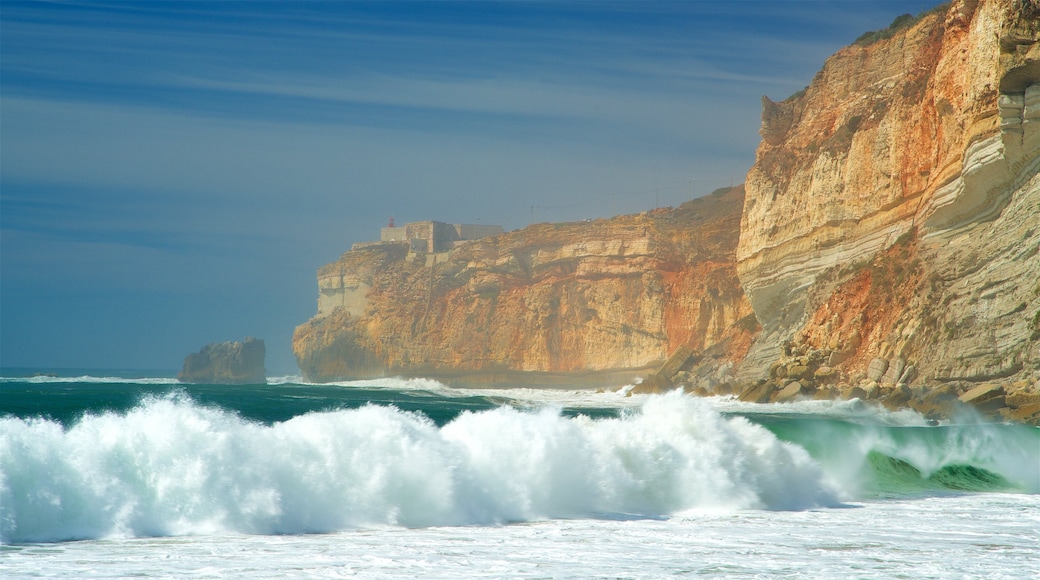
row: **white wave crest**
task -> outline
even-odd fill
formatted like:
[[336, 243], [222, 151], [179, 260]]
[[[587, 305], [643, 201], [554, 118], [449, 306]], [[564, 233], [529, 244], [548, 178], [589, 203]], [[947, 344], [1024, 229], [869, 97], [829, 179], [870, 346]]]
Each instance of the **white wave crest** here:
[[806, 451], [741, 418], [724, 418], [701, 401], [675, 394], [649, 398], [642, 408], [617, 419], [566, 418], [553, 408], [534, 412], [506, 408], [463, 414], [441, 429], [423, 417], [389, 407], [367, 406], [359, 409], [309, 414], [269, 426], [248, 422], [229, 412], [200, 406], [180, 394], [149, 399], [125, 414], [88, 415], [69, 429], [45, 419], [0, 418], [0, 538], [5, 542], [52, 541], [87, 538], [185, 535], [234, 532], [257, 534], [321, 532], [382, 525], [417, 526], [487, 524], [565, 517], [665, 516], [690, 510], [797, 509], [836, 504], [836, 494]]
[[742, 402], [732, 396], [707, 398], [713, 407], [722, 413], [735, 413], [752, 416], [760, 414], [775, 415], [802, 415], [835, 418], [869, 424], [896, 426], [924, 426], [930, 424], [926, 418], [913, 409], [890, 410], [875, 402], [864, 402], [859, 399], [843, 400], [839, 399], [829, 400], [805, 400], [787, 403], [775, 403], [763, 404]]

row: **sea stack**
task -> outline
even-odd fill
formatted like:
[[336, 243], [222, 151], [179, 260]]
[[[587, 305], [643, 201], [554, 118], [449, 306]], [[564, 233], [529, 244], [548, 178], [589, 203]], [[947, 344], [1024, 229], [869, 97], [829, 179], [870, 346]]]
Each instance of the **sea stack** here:
[[232, 341], [207, 344], [199, 352], [190, 354], [185, 358], [183, 367], [177, 378], [180, 382], [220, 384], [266, 384], [266, 373], [264, 365], [266, 351], [264, 341], [253, 337], [247, 337], [243, 342]]

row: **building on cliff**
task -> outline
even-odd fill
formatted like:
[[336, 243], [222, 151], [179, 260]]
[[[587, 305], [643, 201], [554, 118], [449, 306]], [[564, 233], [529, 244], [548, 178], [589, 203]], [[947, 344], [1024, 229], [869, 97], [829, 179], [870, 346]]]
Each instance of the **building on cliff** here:
[[359, 249], [384, 244], [407, 244], [409, 251], [419, 253], [438, 253], [450, 251], [457, 242], [476, 240], [505, 233], [503, 227], [498, 225], [470, 224], [450, 224], [432, 220], [408, 223], [402, 226], [395, 226], [391, 218], [390, 225], [381, 229], [380, 242], [365, 242], [354, 244], [351, 249]]

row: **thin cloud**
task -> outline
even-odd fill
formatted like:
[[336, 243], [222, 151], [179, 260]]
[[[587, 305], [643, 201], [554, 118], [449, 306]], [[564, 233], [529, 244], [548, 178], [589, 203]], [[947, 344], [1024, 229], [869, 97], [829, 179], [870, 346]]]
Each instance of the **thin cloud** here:
[[268, 340], [270, 358], [291, 366], [290, 329], [313, 313], [314, 270], [360, 241], [375, 239], [386, 219], [497, 223], [513, 229], [535, 222], [592, 218], [674, 204], [742, 179], [755, 156], [761, 93], [780, 98], [807, 84], [826, 56], [867, 29], [882, 27], [915, 3], [900, 0], [883, 2], [243, 3], [5, 3], [0, 14], [0, 125], [3, 347], [4, 364], [147, 366], [173, 360], [211, 340], [257, 334]]

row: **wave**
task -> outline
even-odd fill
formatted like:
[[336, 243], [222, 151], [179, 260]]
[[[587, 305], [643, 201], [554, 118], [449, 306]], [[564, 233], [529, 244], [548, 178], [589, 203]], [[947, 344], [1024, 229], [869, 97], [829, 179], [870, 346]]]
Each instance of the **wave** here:
[[838, 493], [805, 450], [744, 419], [724, 417], [699, 400], [677, 394], [650, 398], [641, 409], [610, 420], [563, 416], [558, 410], [523, 411], [507, 407], [463, 414], [441, 428], [419, 414], [371, 405], [357, 409], [305, 414], [272, 426], [250, 422], [218, 408], [200, 406], [181, 394], [149, 399], [128, 412], [87, 415], [68, 429], [48, 419], [1, 419], [0, 429], [0, 540], [10, 543], [98, 538], [225, 533], [275, 534], [321, 532], [380, 525], [420, 526], [484, 524], [581, 517], [660, 517], [691, 510], [798, 509], [839, 504]]
[[296, 374], [292, 375], [267, 376], [267, 384], [274, 385], [306, 384], [302, 376]]
[[733, 396], [709, 398], [713, 407], [722, 412], [753, 416], [803, 417], [808, 418], [836, 418], [855, 423], [873, 425], [898, 426], [918, 426], [935, 425], [913, 409], [890, 410], [878, 404], [857, 399], [843, 400], [839, 399], [829, 400], [808, 400], [785, 403], [762, 404], [742, 402]]
[[176, 378], [162, 377], [144, 377], [132, 378], [112, 376], [97, 376], [85, 375], [73, 377], [66, 377], [50, 375], [36, 375], [27, 377], [0, 377], [0, 384], [9, 383], [52, 384], [78, 383], [99, 384], [120, 384], [163, 385], [180, 384]]
[[88, 414], [67, 426], [45, 418], [2, 418], [0, 426], [0, 542], [14, 543], [102, 538], [234, 533], [267, 534], [326, 532], [372, 526], [484, 525], [554, 518], [599, 517], [662, 517], [701, 510], [794, 509], [834, 506], [853, 499], [991, 491], [1040, 493], [1040, 429], [1022, 425], [898, 426], [817, 415], [779, 412], [748, 417], [723, 415], [710, 401], [673, 393], [642, 398], [641, 407], [622, 411], [618, 417], [565, 416], [558, 407], [537, 410], [503, 407], [486, 411], [466, 411], [440, 427], [424, 415], [371, 404], [360, 408], [310, 413], [270, 424], [248, 421], [235, 412], [197, 403], [182, 391], [160, 396], [148, 396], [129, 411]]
[[890, 489], [926, 491], [944, 490], [981, 492], [994, 491], [1011, 491], [1015, 488], [1009, 481], [999, 474], [976, 466], [959, 464], [945, 465], [933, 473], [927, 475], [906, 461], [871, 451], [868, 455], [868, 459], [874, 479], [882, 488]]
[[481, 397], [498, 404], [524, 408], [538, 408], [546, 406], [558, 406], [573, 409], [620, 409], [640, 407], [648, 397], [644, 395], [630, 396], [631, 385], [615, 389], [588, 388], [504, 387], [453, 387], [433, 379], [421, 378], [388, 377], [375, 379], [321, 383], [301, 383], [309, 386], [406, 392], [416, 396], [430, 395], [447, 399], [463, 399]]
[[1028, 425], [984, 423], [931, 426], [900, 426], [817, 417], [811, 419], [775, 417], [771, 418], [757, 417], [756, 421], [765, 426], [782, 439], [798, 444], [807, 450], [839, 488], [852, 497], [901, 497], [912, 495], [977, 491], [1001, 491], [1021, 493], [1040, 493], [1040, 429]]
[[[307, 382], [299, 374], [267, 377], [267, 386], [286, 387], [298, 386], [337, 389], [361, 389], [371, 391], [406, 392], [415, 396], [430, 395], [447, 399], [458, 399], [480, 397], [502, 404], [526, 408], [537, 408], [550, 405], [576, 409], [627, 409], [640, 407], [655, 395], [630, 393], [634, 385], [625, 385], [615, 389], [522, 387], [453, 387], [433, 379], [394, 377], [322, 383]], [[802, 401], [777, 405], [765, 405], [740, 402], [734, 397], [721, 396], [703, 399], [710, 405], [722, 413], [746, 415], [809, 415], [845, 418], [849, 420], [894, 425], [926, 425], [926, 420], [913, 410], [890, 411], [880, 406], [865, 403], [856, 399], [845, 401], [840, 400]], [[0, 384], [112, 384], [154, 386], [194, 386], [171, 377], [69, 376], [36, 375], [27, 377], [0, 377]]]

